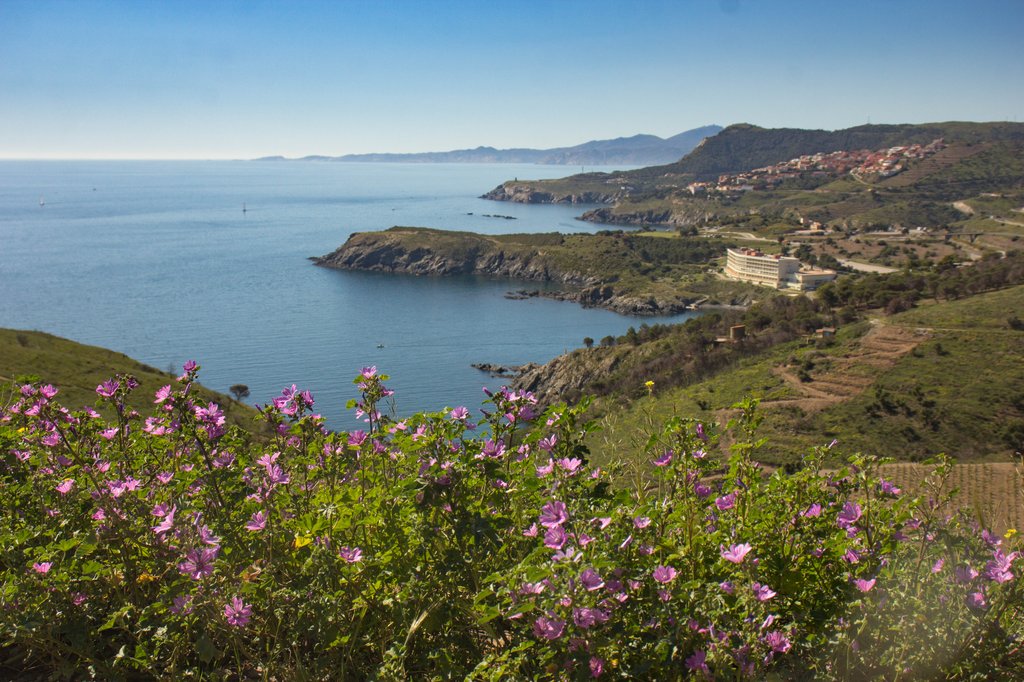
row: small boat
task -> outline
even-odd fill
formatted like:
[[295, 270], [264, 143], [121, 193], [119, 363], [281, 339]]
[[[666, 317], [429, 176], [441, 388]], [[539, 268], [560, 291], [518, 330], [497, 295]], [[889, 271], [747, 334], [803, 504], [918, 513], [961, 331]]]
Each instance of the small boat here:
[[243, 206], [242, 210], [243, 214], [246, 214], [247, 212], [247, 208], [245, 203], [243, 201]]
[[44, 197], [41, 195], [39, 199], [39, 203], [40, 207], [44, 206], [45, 204]]
[[382, 349], [386, 346], [382, 343], [378, 343], [376, 347], [379, 349]]

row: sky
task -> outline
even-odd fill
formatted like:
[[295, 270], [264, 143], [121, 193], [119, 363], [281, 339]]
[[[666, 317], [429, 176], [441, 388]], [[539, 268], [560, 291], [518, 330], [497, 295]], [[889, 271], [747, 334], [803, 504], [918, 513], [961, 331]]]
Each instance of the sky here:
[[503, 0], [417, 0], [247, 1], [207, 0], [0, 0], [0, 158], [104, 159], [109, 158], [218, 159], [284, 155], [441, 151], [479, 146], [547, 148], [644, 133], [667, 137], [702, 125], [747, 122], [761, 126], [836, 129], [869, 123], [1018, 120], [1024, 118], [1024, 0]]

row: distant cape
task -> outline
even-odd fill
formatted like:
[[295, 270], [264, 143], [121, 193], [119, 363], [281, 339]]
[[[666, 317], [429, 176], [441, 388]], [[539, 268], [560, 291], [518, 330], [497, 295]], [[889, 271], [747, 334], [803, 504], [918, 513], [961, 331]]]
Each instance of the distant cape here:
[[607, 140], [595, 140], [574, 146], [548, 149], [514, 148], [509, 150], [483, 146], [475, 148], [441, 152], [352, 154], [340, 156], [315, 155], [292, 159], [279, 156], [262, 157], [257, 161], [303, 161], [441, 163], [526, 163], [566, 165], [648, 165], [672, 163], [679, 160], [707, 138], [716, 135], [723, 128], [717, 125], [708, 125], [680, 133], [668, 138], [644, 134]]

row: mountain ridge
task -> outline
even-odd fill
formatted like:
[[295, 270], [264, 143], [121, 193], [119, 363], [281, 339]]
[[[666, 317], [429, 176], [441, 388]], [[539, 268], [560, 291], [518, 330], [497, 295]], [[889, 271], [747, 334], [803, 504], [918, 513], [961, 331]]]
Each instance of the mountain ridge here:
[[340, 156], [312, 155], [292, 159], [277, 155], [261, 157], [257, 161], [387, 162], [418, 163], [529, 163], [559, 165], [650, 165], [676, 162], [696, 148], [706, 138], [718, 134], [723, 127], [712, 124], [685, 131], [667, 138], [646, 134], [602, 140], [593, 140], [572, 146], [545, 149], [519, 148], [500, 149], [489, 146], [438, 152], [349, 154]]

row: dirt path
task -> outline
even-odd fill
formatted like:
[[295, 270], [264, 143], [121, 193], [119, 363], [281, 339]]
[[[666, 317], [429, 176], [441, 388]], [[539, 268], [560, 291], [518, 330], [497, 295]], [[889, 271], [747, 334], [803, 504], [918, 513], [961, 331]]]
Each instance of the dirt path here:
[[806, 412], [816, 412], [860, 395], [873, 384], [873, 377], [890, 369], [900, 359], [929, 337], [931, 333], [925, 329], [894, 326], [878, 322], [859, 341], [856, 347], [846, 355], [829, 358], [822, 368], [809, 371], [810, 381], [803, 381], [790, 366], [778, 366], [772, 369], [773, 374], [781, 379], [796, 392], [798, 397], [794, 398], [763, 401], [761, 407], [769, 409], [781, 407], [799, 407]]

